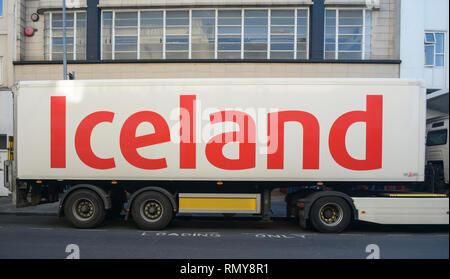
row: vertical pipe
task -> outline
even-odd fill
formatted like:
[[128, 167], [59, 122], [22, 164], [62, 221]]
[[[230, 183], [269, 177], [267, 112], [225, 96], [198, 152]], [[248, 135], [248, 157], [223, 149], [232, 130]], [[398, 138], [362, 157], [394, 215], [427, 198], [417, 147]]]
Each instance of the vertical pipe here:
[[66, 36], [66, 4], [65, 0], [62, 0], [63, 4], [63, 45], [63, 79], [66, 80], [67, 78], [67, 55]]

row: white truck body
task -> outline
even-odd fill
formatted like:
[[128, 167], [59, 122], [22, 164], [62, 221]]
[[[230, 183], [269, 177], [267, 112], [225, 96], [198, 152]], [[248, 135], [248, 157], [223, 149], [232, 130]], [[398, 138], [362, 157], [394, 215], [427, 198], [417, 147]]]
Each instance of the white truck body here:
[[130, 213], [138, 227], [145, 230], [160, 230], [167, 226], [175, 213], [238, 213], [261, 214], [264, 221], [270, 218], [270, 193], [274, 188], [298, 186], [303, 190], [286, 197], [287, 217], [297, 216], [301, 227], [306, 227], [309, 221], [320, 232], [341, 232], [353, 219], [384, 224], [448, 224], [448, 195], [427, 195], [407, 194], [391, 196], [376, 191], [376, 187], [392, 185], [423, 185], [425, 173], [425, 92], [421, 82], [395, 79], [172, 79], [40, 81], [20, 82], [15, 91], [15, 114], [14, 161], [7, 161], [4, 167], [8, 169], [5, 182], [12, 191], [14, 205], [21, 207], [60, 200], [59, 216], [66, 216], [73, 225], [80, 228], [92, 228], [101, 224], [107, 211], [112, 214], [125, 209], [127, 219]]
[[[425, 135], [425, 98], [424, 89], [419, 82], [394, 79], [296, 79], [178, 79], [122, 80], [28, 81], [20, 82], [15, 93], [16, 103], [16, 163], [18, 179], [75, 180], [199, 180], [228, 181], [399, 181], [412, 182], [424, 180]], [[250, 129], [250, 144], [239, 146], [238, 140], [228, 138], [223, 145], [222, 154], [215, 148], [210, 157], [225, 157], [225, 168], [205, 155], [208, 143], [214, 137], [226, 132], [241, 131], [242, 127], [232, 119], [211, 123], [211, 113], [230, 110], [247, 113], [254, 122], [255, 130]], [[272, 166], [268, 165], [268, 153], [273, 154], [268, 145], [268, 112], [302, 112], [311, 125], [287, 118], [284, 127], [284, 151], [280, 160], [273, 158]], [[160, 115], [170, 131], [170, 140], [152, 141], [152, 135], [158, 137], [154, 127], [144, 115]], [[188, 149], [193, 148], [195, 155], [184, 155], [184, 168], [180, 158], [180, 125], [193, 131]], [[180, 97], [195, 96], [191, 117], [195, 114], [195, 120], [182, 124], [180, 120]], [[125, 122], [138, 112], [144, 112], [141, 120], [133, 120], [137, 128], [122, 132], [128, 140], [121, 143], [121, 133]], [[103, 120], [89, 122], [87, 116], [97, 112], [105, 112]], [[355, 169], [343, 162], [364, 164], [364, 160], [371, 161], [366, 169]], [[93, 157], [101, 163], [96, 167], [89, 166], [80, 157]], [[368, 144], [367, 133], [378, 133], [381, 142]], [[368, 112], [369, 95], [379, 102]], [[241, 158], [240, 149], [254, 148], [248, 154], [247, 159]], [[51, 103], [52, 97], [63, 97], [64, 103]], [[80, 145], [76, 150], [77, 129], [80, 129]], [[330, 136], [333, 124], [336, 124], [334, 136]], [[303, 154], [313, 147], [315, 152]], [[151, 163], [157, 159], [162, 165]], [[158, 130], [166, 131], [163, 124]], [[84, 120], [84, 130], [79, 127]], [[52, 144], [52, 128], [55, 134]], [[331, 151], [333, 143], [335, 156]], [[306, 167], [305, 158], [309, 160]]]
[[355, 207], [359, 211], [358, 220], [374, 223], [383, 224], [416, 224], [431, 224], [435, 225], [442, 224], [449, 224], [449, 217], [448, 213], [449, 209], [449, 198], [417, 197], [412, 196], [407, 198], [403, 197], [398, 198], [394, 197], [385, 198], [375, 197], [352, 197]]

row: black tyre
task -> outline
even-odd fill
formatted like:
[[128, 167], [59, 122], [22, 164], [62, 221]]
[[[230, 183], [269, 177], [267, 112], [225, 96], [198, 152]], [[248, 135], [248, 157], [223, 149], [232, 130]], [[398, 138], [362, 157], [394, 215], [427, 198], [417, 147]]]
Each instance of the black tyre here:
[[137, 196], [133, 202], [132, 207], [132, 215], [133, 219], [138, 227], [144, 230], [159, 230], [165, 228], [169, 224], [172, 219], [173, 215], [173, 209], [171, 204], [168, 198], [164, 195], [158, 192], [149, 191], [141, 194]]
[[94, 192], [90, 190], [85, 189], [81, 189], [76, 191], [70, 195], [67, 199], [64, 204], [64, 212], [65, 216], [70, 223], [75, 227], [80, 228], [91, 228], [99, 226], [103, 222], [105, 218], [105, 210], [103, 202], [99, 196]]
[[350, 207], [344, 199], [336, 197], [325, 197], [321, 198], [314, 203], [311, 209], [310, 216], [311, 223], [314, 228], [320, 232], [325, 233], [337, 233], [341, 232], [347, 228], [351, 221], [351, 211]]

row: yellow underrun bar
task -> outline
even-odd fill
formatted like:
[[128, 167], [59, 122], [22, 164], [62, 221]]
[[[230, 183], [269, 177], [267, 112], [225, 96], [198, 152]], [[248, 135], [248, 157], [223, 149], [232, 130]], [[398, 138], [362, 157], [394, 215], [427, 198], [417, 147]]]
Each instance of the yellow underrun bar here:
[[447, 195], [445, 194], [389, 194], [389, 197], [447, 197]]
[[179, 212], [194, 212], [217, 213], [240, 213], [238, 212], [247, 213], [259, 213], [259, 197], [221, 197], [217, 196], [205, 197], [185, 197], [179, 196]]

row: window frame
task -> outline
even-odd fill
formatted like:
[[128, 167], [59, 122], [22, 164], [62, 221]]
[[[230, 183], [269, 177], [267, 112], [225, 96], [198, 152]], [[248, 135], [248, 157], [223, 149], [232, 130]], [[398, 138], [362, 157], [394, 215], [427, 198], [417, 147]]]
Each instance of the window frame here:
[[[189, 59], [192, 59], [192, 54], [195, 53], [199, 53], [201, 52], [197, 50], [193, 51], [192, 44], [193, 33], [192, 29], [193, 25], [193, 12], [196, 11], [212, 11], [214, 15], [214, 49], [213, 54], [214, 58], [211, 59], [216, 59], [217, 49], [217, 35], [218, 27], [217, 29], [218, 18], [217, 20], [218, 13], [218, 9], [216, 8], [196, 8], [194, 9], [190, 9], [189, 28]], [[210, 52], [212, 51], [208, 51], [206, 52]]]
[[[424, 67], [429, 68], [444, 68], [446, 62], [445, 58], [446, 38], [447, 32], [440, 30], [426, 30], [424, 33]], [[433, 63], [431, 64], [427, 64], [426, 61], [426, 48], [428, 47], [432, 47], [433, 49]], [[443, 36], [442, 48], [442, 52], [438, 52], [436, 51], [437, 47], [437, 41], [436, 34], [442, 34]], [[436, 65], [436, 57], [439, 55], [443, 56], [443, 64], [441, 65]], [[429, 42], [426, 37], [427, 34], [433, 34], [434, 42]]]
[[3, 56], [0, 56], [0, 86], [4, 84], [3, 75]]
[[[145, 10], [144, 12], [162, 13], [161, 14], [161, 21], [162, 19], [161, 25], [163, 29], [161, 35], [161, 60], [165, 54], [165, 51], [164, 51], [166, 43], [164, 39], [163, 41], [165, 29], [164, 27], [166, 23], [165, 22], [165, 16], [166, 18], [165, 12], [161, 9], [153, 9], [151, 10]], [[141, 51], [141, 47], [142, 43], [141, 36], [142, 31], [141, 26], [142, 16], [140, 12], [138, 12], [138, 25], [137, 29], [138, 33], [138, 38], [137, 45], [138, 43], [137, 52], [137, 59], [141, 59], [141, 55], [142, 55]], [[101, 52], [102, 54], [103, 56], [103, 52]], [[103, 20], [102, 23], [103, 25]], [[148, 28], [150, 27], [145, 27]]]
[[[163, 41], [162, 56], [162, 60], [179, 60], [167, 58], [167, 51], [166, 47], [167, 33], [166, 15], [167, 11], [188, 11], [189, 15], [188, 58], [183, 60], [203, 60], [201, 59], [192, 59], [192, 12], [205, 10], [208, 11], [215, 11], [214, 16], [214, 58], [211, 60], [229, 60], [217, 57], [219, 52], [218, 46], [219, 36], [218, 32], [219, 22], [219, 11], [233, 10], [237, 10], [241, 11], [241, 25], [240, 42], [241, 46], [239, 51], [241, 56], [235, 60], [265, 60], [263, 59], [244, 59], [245, 47], [244, 39], [245, 33], [245, 10], [267, 10], [267, 40], [266, 59], [271, 59], [270, 54], [271, 50], [270, 46], [271, 28], [271, 10], [294, 10], [294, 41], [293, 60], [297, 59], [297, 45], [298, 25], [297, 20], [298, 10], [305, 10], [307, 15], [306, 50], [306, 60], [309, 60], [310, 24], [310, 11], [308, 7], [277, 8], [263, 7], [246, 7], [242, 8], [236, 7], [217, 8], [205, 7], [203, 8], [183, 8], [139, 9], [102, 9], [100, 19], [100, 59], [104, 61], [103, 52], [104, 48], [103, 39], [104, 32], [103, 28], [104, 18], [104, 13], [112, 12], [111, 35], [111, 60], [123, 60], [115, 58], [115, 16], [116, 12], [137, 12], [138, 23], [137, 24], [137, 60], [141, 60], [140, 49], [141, 34], [140, 22], [141, 12], [152, 11], [163, 11], [163, 24], [162, 37]], [[293, 59], [281, 59], [284, 60], [291, 60]]]
[[[324, 48], [323, 53], [323, 59], [327, 60], [325, 55], [327, 51], [325, 47], [326, 43], [326, 27], [327, 29], [326, 20], [326, 15], [327, 11], [331, 10], [336, 12], [335, 19], [335, 30], [334, 43], [335, 41], [334, 57], [335, 58], [331, 60], [366, 60], [366, 30], [367, 26], [366, 21], [366, 12], [368, 11], [372, 12], [372, 10], [367, 8], [355, 7], [326, 7], [324, 14], [324, 40], [323, 44]], [[340, 51], [347, 53], [361, 53], [361, 59], [340, 59], [339, 56], [339, 24], [338, 26], [339, 20], [339, 11], [353, 11], [351, 10], [362, 11], [362, 24], [361, 26], [362, 32], [360, 36], [362, 37], [361, 42], [361, 51]], [[372, 13], [371, 18], [372, 20], [373, 15]], [[359, 35], [360, 34], [354, 34]]]
[[[240, 43], [239, 56], [239, 60], [243, 60], [244, 36], [244, 26], [243, 28], [244, 22], [244, 9], [242, 8], [238, 8], [229, 7], [225, 8], [217, 8], [216, 11], [215, 19], [216, 23], [215, 28], [216, 31], [215, 36], [215, 55], [214, 55], [216, 60], [226, 60], [226, 58], [219, 58], [219, 52], [224, 53], [228, 52], [231, 53], [238, 52], [235, 50], [219, 50], [219, 39], [220, 35], [230, 36], [235, 34], [219, 34], [219, 27], [227, 26], [228, 25], [219, 24], [219, 12], [222, 11], [240, 11], [240, 24], [239, 26], [240, 30], [239, 39], [240, 37], [239, 45]], [[233, 26], [238, 26], [236, 25], [230, 25]]]
[[[87, 11], [85, 10], [77, 10], [73, 11], [70, 11], [66, 13], [73, 13], [73, 36], [69, 36], [71, 37], [66, 36], [66, 38], [72, 38], [73, 42], [72, 59], [67, 58], [70, 60], [76, 61], [77, 59], [77, 46], [76, 48], [77, 42], [76, 44], [77, 36], [77, 14], [84, 13], [86, 22], [85, 27], [86, 28], [85, 35], [85, 50], [87, 47]], [[49, 21], [49, 31], [48, 29], [49, 35], [48, 37], [49, 41], [49, 51], [48, 53], [49, 57], [48, 61], [54, 61], [53, 58], [53, 15], [56, 14], [61, 14], [62, 16], [62, 11], [51, 11], [45, 13], [45, 17], [49, 16], [48, 17]], [[87, 55], [86, 50], [85, 51], [85, 59], [81, 59], [81, 60], [85, 60]], [[45, 39], [45, 34], [44, 36], [44, 41]], [[45, 25], [44, 28], [45, 30]]]

